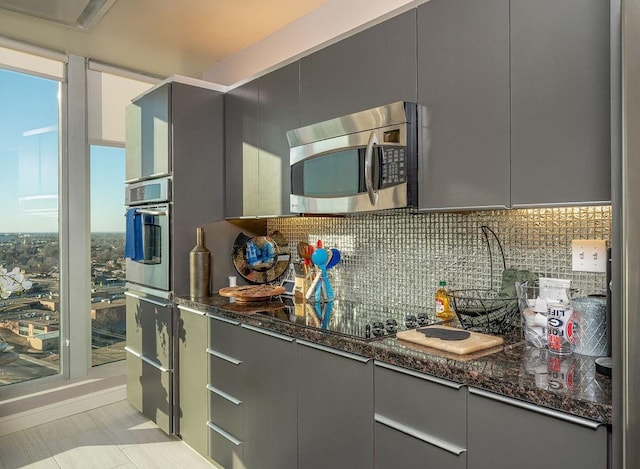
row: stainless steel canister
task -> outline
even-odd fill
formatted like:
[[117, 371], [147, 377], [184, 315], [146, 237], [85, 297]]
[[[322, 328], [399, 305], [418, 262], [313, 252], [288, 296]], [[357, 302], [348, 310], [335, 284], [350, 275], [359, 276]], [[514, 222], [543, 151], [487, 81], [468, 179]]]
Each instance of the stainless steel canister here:
[[577, 315], [577, 320], [579, 324], [579, 335], [574, 348], [574, 352], [582, 355], [595, 356], [603, 356], [607, 355], [607, 330], [606, 307], [606, 296], [590, 296], [588, 297], [576, 298], [571, 301], [574, 311]]

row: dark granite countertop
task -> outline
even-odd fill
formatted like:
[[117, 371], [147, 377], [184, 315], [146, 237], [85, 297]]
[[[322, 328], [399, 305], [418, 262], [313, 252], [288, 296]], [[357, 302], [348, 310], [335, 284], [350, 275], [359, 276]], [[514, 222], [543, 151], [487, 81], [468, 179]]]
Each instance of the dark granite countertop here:
[[497, 348], [462, 356], [455, 355], [412, 344], [390, 337], [369, 341], [348, 337], [316, 328], [278, 319], [278, 312], [285, 307], [280, 301], [241, 303], [230, 303], [228, 298], [213, 296], [196, 302], [186, 298], [175, 298], [177, 304], [207, 312], [286, 335], [368, 357], [387, 363], [491, 392], [507, 397], [610, 425], [612, 421], [612, 393], [611, 378], [596, 373], [594, 358], [576, 354], [565, 357], [554, 356], [544, 349], [539, 349], [526, 345], [517, 334], [512, 337], [505, 337], [505, 345]]

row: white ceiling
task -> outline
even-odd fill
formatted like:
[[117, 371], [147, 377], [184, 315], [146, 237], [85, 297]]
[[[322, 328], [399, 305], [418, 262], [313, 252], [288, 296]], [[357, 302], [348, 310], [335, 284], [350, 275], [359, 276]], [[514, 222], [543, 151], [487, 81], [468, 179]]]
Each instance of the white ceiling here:
[[[329, 0], [116, 0], [95, 24], [91, 24], [83, 30], [11, 10], [0, 9], [0, 36], [58, 51], [88, 57], [97, 61], [163, 77], [177, 74], [199, 79], [209, 67], [259, 42], [288, 24], [306, 15], [324, 4]], [[60, 11], [68, 16], [70, 0], [4, 0], [4, 3], [14, 7], [27, 5], [48, 15]], [[86, 0], [75, 1], [72, 3], [87, 4]]]

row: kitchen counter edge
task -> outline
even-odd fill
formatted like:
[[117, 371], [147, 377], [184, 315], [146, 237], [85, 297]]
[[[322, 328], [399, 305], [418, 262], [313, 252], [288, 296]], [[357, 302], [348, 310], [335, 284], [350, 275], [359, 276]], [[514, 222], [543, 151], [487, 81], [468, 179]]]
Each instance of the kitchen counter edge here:
[[180, 297], [175, 298], [175, 304], [285, 335], [341, 350], [428, 375], [490, 392], [519, 401], [554, 410], [608, 425], [612, 424], [611, 378], [598, 374], [585, 378], [580, 370], [593, 368], [594, 357], [575, 356], [578, 366], [577, 379], [591, 379], [578, 394], [572, 392], [557, 392], [537, 387], [531, 378], [523, 377], [523, 362], [526, 350], [523, 342], [512, 343], [493, 353], [472, 355], [458, 358], [443, 354], [430, 353], [428, 349], [403, 343], [395, 338], [365, 341], [280, 320], [258, 313], [284, 307], [281, 303], [270, 302], [230, 303], [228, 298], [213, 296], [196, 300]]

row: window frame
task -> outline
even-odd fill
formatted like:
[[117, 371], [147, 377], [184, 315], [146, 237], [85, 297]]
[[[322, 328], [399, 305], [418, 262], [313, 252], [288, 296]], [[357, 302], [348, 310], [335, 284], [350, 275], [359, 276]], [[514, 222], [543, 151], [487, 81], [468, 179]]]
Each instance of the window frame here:
[[[0, 38], [0, 46], [16, 50], [20, 54], [30, 54], [60, 61], [64, 70], [63, 77], [44, 76], [36, 70], [18, 69], [3, 62], [0, 66], [5, 69], [59, 81], [58, 204], [58, 232], [60, 251], [60, 356], [58, 373], [0, 387], [0, 400], [23, 396], [31, 392], [42, 391], [75, 380], [89, 377], [102, 367], [123, 366], [123, 361], [92, 368], [91, 333], [91, 241], [90, 208], [90, 144], [88, 136], [89, 123], [87, 82], [89, 70], [101, 69], [85, 57], [58, 53]], [[150, 83], [161, 81], [155, 77], [148, 77], [121, 70], [122, 77], [141, 78]], [[118, 74], [119, 68], [103, 66], [106, 73]], [[100, 142], [104, 146], [125, 147], [115, 142]]]

